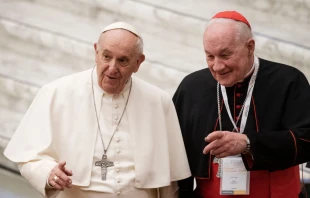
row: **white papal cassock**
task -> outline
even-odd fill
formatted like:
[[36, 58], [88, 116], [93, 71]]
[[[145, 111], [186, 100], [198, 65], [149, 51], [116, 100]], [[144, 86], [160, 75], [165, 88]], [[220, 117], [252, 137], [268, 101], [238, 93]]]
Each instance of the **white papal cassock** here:
[[[60, 193], [58, 197], [87, 196], [94, 197], [101, 192], [109, 193], [109, 197], [117, 196], [125, 198], [148, 194], [144, 197], [152, 197], [154, 192], [152, 189], [168, 186], [171, 182], [186, 178], [191, 175], [174, 106], [171, 99], [167, 93], [154, 86], [147, 83], [136, 77], [132, 76], [132, 87], [126, 111], [118, 130], [115, 134], [107, 154], [114, 160], [114, 167], [108, 168], [107, 181], [102, 182], [93, 177], [100, 177], [100, 167], [94, 167], [94, 162], [102, 153], [99, 136], [93, 100], [91, 81], [91, 69], [65, 77], [46, 85], [41, 88], [7, 147], [4, 153], [7, 158], [20, 164], [22, 175], [43, 195], [49, 197], [56, 195], [55, 190], [45, 190], [46, 180], [52, 168], [60, 161], [65, 160], [67, 163], [66, 167], [72, 170], [73, 174], [72, 178], [73, 188]], [[111, 125], [101, 126], [105, 144], [106, 146], [115, 125], [114, 118], [118, 118], [125, 104], [124, 100], [128, 95], [128, 84], [123, 92], [113, 99], [109, 95], [105, 95], [97, 84], [96, 75], [94, 75], [94, 91], [96, 107], [105, 122]], [[108, 106], [109, 102], [113, 105], [110, 110], [104, 111], [103, 107]], [[120, 110], [114, 109], [113, 102], [118, 103]], [[108, 119], [104, 118], [108, 114], [112, 115]], [[124, 139], [121, 143], [118, 139]], [[100, 185], [105, 186], [100, 189]]]

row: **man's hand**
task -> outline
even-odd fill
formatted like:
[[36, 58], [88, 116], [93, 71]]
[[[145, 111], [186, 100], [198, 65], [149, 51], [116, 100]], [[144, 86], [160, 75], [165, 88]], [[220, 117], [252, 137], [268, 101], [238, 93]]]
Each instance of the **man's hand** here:
[[232, 156], [240, 154], [246, 150], [246, 135], [238, 133], [226, 131], [215, 131], [211, 133], [205, 138], [205, 142], [209, 142], [209, 144], [204, 148], [203, 153], [206, 154], [210, 152], [211, 155], [215, 155], [218, 158], [223, 158], [228, 156]]
[[65, 167], [66, 163], [65, 161], [61, 161], [53, 168], [49, 176], [48, 181], [49, 185], [56, 189], [60, 190], [64, 190], [64, 188], [71, 188], [72, 186], [72, 180], [68, 177], [73, 175], [71, 170], [66, 169]]

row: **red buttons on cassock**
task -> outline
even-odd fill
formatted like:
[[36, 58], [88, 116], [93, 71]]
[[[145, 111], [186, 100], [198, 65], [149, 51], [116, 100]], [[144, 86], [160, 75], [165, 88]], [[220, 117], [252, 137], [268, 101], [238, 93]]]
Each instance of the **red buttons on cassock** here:
[[236, 96], [239, 97], [242, 95], [239, 93], [237, 93]]
[[238, 116], [235, 118], [236, 122], [239, 118], [239, 116]]
[[237, 87], [239, 88], [243, 85], [240, 84], [238, 84]]
[[241, 105], [236, 105], [236, 109], [241, 109]]

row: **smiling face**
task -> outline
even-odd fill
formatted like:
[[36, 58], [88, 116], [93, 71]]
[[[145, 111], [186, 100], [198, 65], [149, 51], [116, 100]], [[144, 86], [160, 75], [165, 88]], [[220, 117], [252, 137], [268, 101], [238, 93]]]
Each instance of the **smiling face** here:
[[98, 82], [99, 86], [106, 92], [110, 94], [116, 94], [120, 93], [123, 89], [126, 83], [130, 78], [133, 73], [138, 71], [140, 64], [144, 61], [145, 57], [139, 50], [138, 37], [132, 33], [126, 30], [120, 29], [114, 29], [102, 33], [97, 43], [94, 44], [95, 54], [95, 58], [97, 66], [97, 70]]
[[254, 52], [255, 42], [251, 37], [247, 38], [240, 35], [243, 35], [238, 28], [235, 21], [226, 19], [219, 21], [215, 21], [208, 26], [205, 31], [203, 39], [203, 43], [206, 56], [206, 60], [211, 73], [216, 80], [222, 85], [228, 87], [232, 86], [238, 82], [242, 81], [251, 68], [253, 64], [254, 58]]

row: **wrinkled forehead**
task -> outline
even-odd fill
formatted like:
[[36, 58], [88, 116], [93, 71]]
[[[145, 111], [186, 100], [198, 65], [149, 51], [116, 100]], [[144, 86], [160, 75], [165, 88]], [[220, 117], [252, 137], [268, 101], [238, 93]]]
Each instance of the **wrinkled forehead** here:
[[236, 29], [233, 23], [225, 22], [224, 23], [220, 22], [215, 22], [209, 25], [208, 25], [204, 33], [203, 40], [204, 48], [207, 49], [212, 48], [226, 47], [230, 47], [235, 44], [236, 39]]
[[222, 35], [220, 36], [226, 35], [230, 35], [235, 33], [236, 31], [236, 26], [238, 22], [235, 21], [230, 19], [212, 19], [207, 25], [205, 30], [205, 34], [214, 34], [219, 33]]

